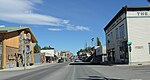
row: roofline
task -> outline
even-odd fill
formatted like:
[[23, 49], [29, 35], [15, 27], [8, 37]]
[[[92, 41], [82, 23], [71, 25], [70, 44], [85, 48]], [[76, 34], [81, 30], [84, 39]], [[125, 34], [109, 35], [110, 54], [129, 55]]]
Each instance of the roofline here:
[[34, 42], [39, 42], [37, 40], [31, 31], [29, 27], [25, 26], [25, 27], [22, 28], [22, 27], [19, 29], [15, 31], [11, 31], [5, 30], [1, 32], [0, 33], [4, 33], [4, 34], [12, 32], [20, 31], [27, 30], [30, 32], [34, 39], [33, 43]]
[[[30, 37], [34, 36], [32, 37], [36, 40], [32, 42], [36, 42], [37, 43], [38, 42], [34, 35], [33, 34], [29, 27], [25, 27], [24, 29], [16, 30], [18, 31], [27, 30], [27, 28], [32, 36]], [[14, 32], [15, 32], [15, 31], [14, 30]]]
[[36, 42], [38, 42], [34, 35], [33, 34], [29, 27], [26, 29], [30, 29], [29, 30], [31, 34], [35, 40], [34, 42], [38, 43]]
[[106, 26], [104, 29], [105, 33], [106, 31], [110, 25], [112, 25], [113, 22], [116, 21], [117, 18], [121, 16], [119, 15], [122, 15], [124, 12], [126, 15], [127, 11], [136, 11], [140, 10], [145, 11], [150, 11], [150, 6], [129, 6], [125, 5], [127, 6], [122, 7], [120, 11], [116, 14]]
[[126, 9], [127, 6], [123, 7], [122, 7], [120, 11], [116, 14], [106, 26], [104, 29], [105, 33], [106, 31], [111, 24], [113, 24], [114, 21], [116, 21], [117, 17], [121, 17], [118, 15], [123, 15], [121, 14], [126, 13], [126, 11], [127, 7]]

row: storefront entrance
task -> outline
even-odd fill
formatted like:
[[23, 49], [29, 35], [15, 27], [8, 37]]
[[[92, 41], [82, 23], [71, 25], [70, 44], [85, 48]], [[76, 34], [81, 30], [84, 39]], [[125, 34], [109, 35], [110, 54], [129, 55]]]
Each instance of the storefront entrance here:
[[17, 55], [18, 51], [18, 48], [13, 47], [9, 46], [6, 46], [6, 52], [7, 58], [6, 62], [7, 60], [6, 67], [6, 68], [10, 68], [17, 67], [17, 66], [18, 58], [17, 60], [18, 56], [17, 58], [18, 53]]

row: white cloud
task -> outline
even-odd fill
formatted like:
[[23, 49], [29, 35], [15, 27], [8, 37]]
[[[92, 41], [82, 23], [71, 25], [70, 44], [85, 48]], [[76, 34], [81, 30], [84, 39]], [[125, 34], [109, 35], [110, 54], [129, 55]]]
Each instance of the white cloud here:
[[67, 30], [80, 31], [89, 31], [90, 30], [89, 27], [81, 26], [67, 26], [66, 29]]
[[62, 28], [60, 29], [52, 28], [48, 28], [48, 30], [53, 31], [72, 30], [70, 31], [89, 31], [89, 28], [88, 27], [80, 26], [75, 26], [69, 23], [71, 22], [68, 20], [63, 19], [47, 15], [39, 14], [40, 13], [35, 13], [34, 10], [39, 10], [34, 7], [34, 6], [38, 4], [42, 4], [44, 0], [0, 0], [0, 20], [3, 21], [14, 23], [23, 24], [29, 24], [36, 25], [36, 26], [40, 25], [44, 26], [42, 25], [55, 26], [62, 26]]
[[58, 28], [48, 28], [49, 31], [62, 31], [62, 29]]
[[0, 0], [0, 20], [8, 22], [11, 22], [21, 24], [28, 24], [43, 25], [58, 26], [62, 26], [69, 23], [69, 20], [66, 20], [58, 18], [52, 16], [44, 15], [36, 13], [35, 13], [32, 11], [37, 9], [33, 7], [35, 6], [34, 5], [38, 4], [42, 4], [42, 0]]

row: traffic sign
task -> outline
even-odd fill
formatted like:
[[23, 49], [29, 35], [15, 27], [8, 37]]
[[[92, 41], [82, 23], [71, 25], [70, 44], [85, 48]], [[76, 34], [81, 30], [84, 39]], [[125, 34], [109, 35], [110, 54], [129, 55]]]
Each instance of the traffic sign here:
[[128, 45], [131, 45], [133, 43], [131, 42], [127, 42]]

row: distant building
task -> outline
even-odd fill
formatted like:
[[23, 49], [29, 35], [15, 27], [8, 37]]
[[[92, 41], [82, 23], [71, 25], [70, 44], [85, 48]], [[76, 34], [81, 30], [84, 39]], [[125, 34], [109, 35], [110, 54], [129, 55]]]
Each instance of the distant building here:
[[[114, 17], [107, 25], [104, 29], [106, 37], [106, 48], [108, 60], [109, 61], [113, 63], [137, 63], [150, 62], [150, 26], [150, 6], [140, 7], [130, 7], [126, 6], [122, 8]], [[131, 45], [131, 53], [129, 53], [129, 45], [126, 43], [130, 43]]]
[[102, 46], [102, 62], [106, 62], [107, 60], [106, 47], [107, 46]]
[[64, 59], [64, 61], [68, 61], [73, 54], [69, 51], [61, 51], [60, 53], [60, 57]]
[[44, 54], [45, 58], [46, 58], [46, 62], [50, 62], [49, 63], [53, 61], [54, 61], [55, 53], [55, 49], [52, 49], [48, 50], [43, 50], [39, 51], [43, 54]]
[[92, 51], [92, 55], [91, 56], [93, 57], [92, 62], [94, 63], [98, 63], [99, 64], [105, 61], [104, 60], [104, 59], [106, 55], [105, 56], [104, 49], [105, 49], [104, 46], [100, 45], [102, 46], [94, 46], [94, 51]]
[[[29, 28], [30, 27], [0, 27], [0, 66], [3, 68], [18, 67], [23, 66], [24, 62], [23, 60], [24, 58], [23, 52], [25, 51], [25, 45], [23, 44], [24, 40], [23, 42], [23, 37], [27, 37], [27, 34], [30, 33], [31, 35], [31, 40], [28, 46], [26, 46], [27, 57], [29, 57], [29, 59], [27, 59], [31, 61], [28, 61], [30, 65], [31, 64], [34, 64], [34, 43], [37, 42], [37, 41], [33, 34]], [[22, 36], [21, 38], [21, 34], [22, 32]]]

